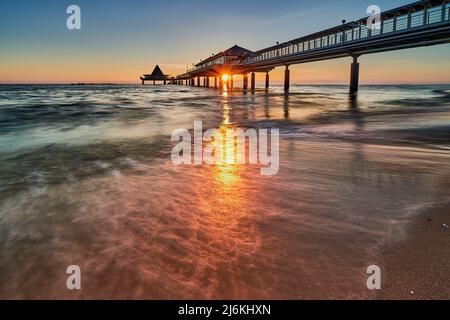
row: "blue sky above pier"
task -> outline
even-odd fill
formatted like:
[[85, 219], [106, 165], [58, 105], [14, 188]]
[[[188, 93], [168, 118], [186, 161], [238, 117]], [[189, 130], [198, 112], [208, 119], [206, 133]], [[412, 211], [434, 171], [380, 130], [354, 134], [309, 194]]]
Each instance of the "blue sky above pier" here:
[[[357, 0], [331, 1], [293, 0], [261, 1], [254, 0], [242, 1], [185, 1], [105, 0], [59, 1], [55, 0], [33, 1], [2, 1], [0, 5], [0, 83], [42, 82], [47, 83], [72, 82], [137, 82], [139, 74], [149, 71], [159, 63], [165, 72], [173, 74], [182, 73], [187, 67], [203, 58], [236, 44], [255, 50], [340, 24], [341, 19], [353, 20], [366, 16], [366, 8], [373, 3], [386, 10], [410, 3], [412, 1], [363, 1]], [[368, 83], [450, 83], [450, 44], [434, 47], [408, 50], [362, 57], [362, 81]], [[348, 64], [347, 59], [303, 65], [295, 72], [294, 81], [309, 83], [346, 83]], [[69, 31], [66, 27], [66, 8], [73, 3], [81, 7], [82, 29]], [[273, 80], [278, 80], [278, 74], [275, 70]]]

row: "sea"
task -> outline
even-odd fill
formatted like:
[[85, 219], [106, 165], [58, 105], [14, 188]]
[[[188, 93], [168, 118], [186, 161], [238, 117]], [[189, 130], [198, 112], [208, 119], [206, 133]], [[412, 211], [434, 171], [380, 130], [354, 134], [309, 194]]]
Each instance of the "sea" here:
[[[406, 239], [408, 222], [426, 210], [450, 204], [450, 86], [361, 86], [358, 95], [349, 95], [347, 86], [293, 86], [287, 96], [280, 85], [253, 92], [227, 88], [219, 89], [169, 85], [0, 85], [0, 299], [338, 299], [367, 298], [372, 294], [366, 286], [368, 266], [382, 264], [381, 249], [387, 244]], [[176, 129], [193, 130], [194, 121], [202, 121], [203, 129], [231, 126], [235, 128], [279, 129], [279, 171], [271, 176], [261, 175], [260, 166], [252, 164], [175, 165], [171, 159], [174, 143], [170, 137]], [[68, 266], [78, 266], [81, 273], [81, 290], [70, 290]]]

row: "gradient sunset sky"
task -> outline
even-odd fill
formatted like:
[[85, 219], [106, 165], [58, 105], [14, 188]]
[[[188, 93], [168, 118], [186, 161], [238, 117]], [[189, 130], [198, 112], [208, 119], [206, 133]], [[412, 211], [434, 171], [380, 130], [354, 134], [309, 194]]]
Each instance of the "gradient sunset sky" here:
[[[338, 25], [342, 19], [353, 20], [366, 16], [366, 8], [372, 4], [377, 4], [385, 11], [414, 1], [394, 0], [345, 0], [341, 1], [323, 0], [280, 0], [274, 1], [252, 0], [241, 1], [185, 0], [158, 1], [144, 0], [78, 0], [66, 1], [58, 0], [28, 1], [0, 1], [0, 83], [61, 83], [86, 82], [139, 83], [139, 74], [150, 72], [157, 63], [165, 73], [175, 75], [183, 72], [193, 63], [236, 44], [252, 50], [256, 50], [331, 27]], [[421, 84], [450, 83], [450, 44], [431, 47], [405, 50], [361, 57], [361, 82], [368, 84]], [[348, 83], [350, 58], [299, 65], [291, 67], [293, 83], [314, 83], [323, 84]], [[80, 5], [82, 13], [82, 29], [70, 31], [66, 27], [66, 8], [72, 4]], [[282, 67], [271, 73], [273, 82], [282, 80]]]

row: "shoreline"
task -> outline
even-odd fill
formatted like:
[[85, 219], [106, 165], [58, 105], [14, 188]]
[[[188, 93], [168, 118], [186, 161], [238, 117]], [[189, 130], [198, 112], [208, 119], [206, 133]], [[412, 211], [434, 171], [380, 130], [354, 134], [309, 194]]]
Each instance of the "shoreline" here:
[[405, 236], [401, 239], [385, 245], [380, 249], [382, 277], [382, 288], [375, 298], [383, 300], [393, 299], [408, 300], [430, 299], [447, 300], [450, 296], [450, 274], [449, 270], [450, 264], [450, 230], [443, 225], [450, 226], [450, 203], [438, 205], [430, 209], [425, 210], [410, 218], [405, 229]]

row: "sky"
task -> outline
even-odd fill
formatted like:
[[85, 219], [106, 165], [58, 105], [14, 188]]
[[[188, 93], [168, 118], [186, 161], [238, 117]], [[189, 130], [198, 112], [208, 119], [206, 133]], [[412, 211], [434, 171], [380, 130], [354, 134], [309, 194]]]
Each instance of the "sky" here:
[[[224, 1], [202, 0], [172, 0], [168, 1], [138, 0], [40, 0], [0, 1], [0, 83], [67, 83], [82, 82], [139, 83], [139, 75], [149, 73], [158, 63], [166, 74], [177, 75], [185, 72], [187, 67], [211, 55], [237, 44], [250, 50], [258, 50], [282, 42], [338, 25], [343, 18], [349, 21], [367, 16], [366, 10], [369, 5], [378, 4], [383, 11], [413, 2], [413, 0], [270, 0], [232, 0]], [[450, 83], [450, 44], [363, 56], [360, 59], [362, 84], [437, 84]], [[350, 63], [350, 58], [296, 65], [291, 68], [292, 83], [327, 84], [348, 83]], [[81, 8], [81, 30], [70, 30], [66, 27], [67, 7], [74, 4]], [[281, 82], [283, 75], [282, 67], [271, 72], [271, 81]]]

